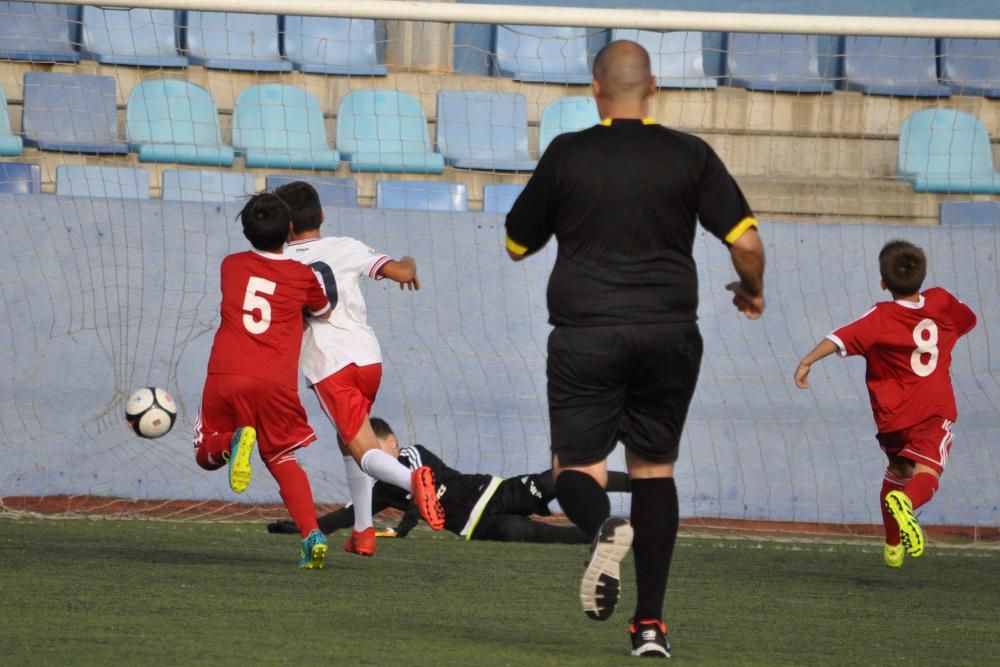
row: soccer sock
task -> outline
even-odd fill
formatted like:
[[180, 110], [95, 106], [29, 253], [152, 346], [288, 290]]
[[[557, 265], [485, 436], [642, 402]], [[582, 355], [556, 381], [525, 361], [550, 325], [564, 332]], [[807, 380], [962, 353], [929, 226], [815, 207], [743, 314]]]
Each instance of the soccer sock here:
[[905, 480], [887, 471], [884, 478], [880, 494], [880, 506], [885, 535], [885, 543], [890, 546], [896, 546], [900, 544], [900, 538], [898, 525], [886, 508], [885, 503], [886, 494], [894, 490], [903, 490], [905, 484]]
[[914, 475], [907, 483], [903, 491], [909, 498], [914, 509], [923, 505], [931, 499], [939, 488], [939, 479], [934, 475], [927, 472], [921, 472]]
[[679, 516], [677, 488], [673, 478], [654, 478], [650, 479], [632, 479], [631, 521], [634, 532], [634, 538], [632, 548], [636, 572], [637, 602], [634, 619], [661, 619], [669, 571], [678, 530]]
[[561, 507], [569, 519], [583, 531], [589, 541], [594, 539], [598, 532], [602, 523], [610, 516], [610, 503], [607, 493], [593, 477], [586, 473], [574, 470], [567, 470], [560, 473], [555, 483], [556, 497]]
[[373, 526], [372, 509], [372, 491], [374, 480], [361, 469], [352, 456], [348, 455], [343, 457], [347, 480], [354, 511], [354, 530], [359, 532]]
[[398, 487], [411, 492], [411, 471], [394, 457], [380, 449], [370, 449], [363, 454], [360, 461], [360, 467], [364, 472], [378, 480]]
[[308, 477], [292, 453], [283, 455], [275, 461], [266, 464], [268, 469], [279, 485], [279, 491], [285, 505], [303, 538], [307, 537], [312, 530], [318, 530], [318, 526], [314, 502]]
[[631, 482], [628, 473], [620, 471], [608, 471], [608, 481], [606, 489], [609, 492], [631, 492]]
[[213, 433], [199, 433], [199, 440], [198, 445], [195, 449], [195, 456], [197, 464], [205, 470], [215, 470], [226, 465], [231, 447], [232, 432], [215, 432]]

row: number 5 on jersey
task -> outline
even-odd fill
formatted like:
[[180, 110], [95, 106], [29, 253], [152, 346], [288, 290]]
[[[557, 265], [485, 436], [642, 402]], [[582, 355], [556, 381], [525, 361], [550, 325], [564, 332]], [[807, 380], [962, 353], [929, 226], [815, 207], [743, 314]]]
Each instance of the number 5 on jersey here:
[[[247, 284], [243, 306], [244, 313], [243, 318], [243, 324], [246, 330], [252, 334], [263, 334], [271, 325], [271, 303], [261, 294], [273, 295], [276, 288], [276, 282], [255, 276], [251, 276]], [[259, 311], [259, 317], [254, 315]]]

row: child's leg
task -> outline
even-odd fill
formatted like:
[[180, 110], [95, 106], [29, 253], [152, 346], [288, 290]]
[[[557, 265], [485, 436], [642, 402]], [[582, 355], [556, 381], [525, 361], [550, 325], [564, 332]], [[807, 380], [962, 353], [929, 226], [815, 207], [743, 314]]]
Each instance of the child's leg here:
[[283, 454], [276, 459], [265, 464], [279, 485], [279, 490], [284, 503], [303, 538], [307, 537], [311, 531], [318, 530], [317, 518], [310, 485], [307, 474], [298, 463], [294, 451]]
[[913, 475], [906, 484], [902, 491], [910, 498], [913, 509], [916, 509], [928, 502], [934, 495], [937, 491], [939, 487], [939, 472], [924, 464], [918, 463], [915, 467], [915, 471]]
[[880, 494], [879, 502], [885, 535], [885, 543], [890, 546], [900, 545], [899, 526], [886, 508], [885, 499], [887, 494], [892, 491], [902, 491], [912, 473], [902, 465], [890, 463], [886, 469]]

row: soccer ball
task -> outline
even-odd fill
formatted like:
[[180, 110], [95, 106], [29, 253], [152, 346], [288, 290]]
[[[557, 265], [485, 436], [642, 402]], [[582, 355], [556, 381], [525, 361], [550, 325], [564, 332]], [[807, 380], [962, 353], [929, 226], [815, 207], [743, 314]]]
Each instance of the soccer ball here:
[[134, 432], [141, 437], [154, 439], [161, 437], [170, 431], [176, 419], [177, 413], [176, 405], [172, 397], [164, 389], [153, 387], [145, 387], [135, 391], [127, 400], [125, 408], [126, 420]]

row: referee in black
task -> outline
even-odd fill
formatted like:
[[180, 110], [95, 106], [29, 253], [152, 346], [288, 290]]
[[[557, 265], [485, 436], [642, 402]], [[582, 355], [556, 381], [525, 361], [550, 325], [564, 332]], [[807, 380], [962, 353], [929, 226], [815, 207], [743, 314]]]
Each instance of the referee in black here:
[[[697, 324], [698, 284], [692, 249], [698, 222], [728, 247], [738, 281], [727, 285], [737, 309], [753, 320], [763, 314], [764, 253], [755, 218], [738, 185], [710, 146], [697, 137], [663, 127], [648, 117], [649, 100], [657, 91], [647, 52], [639, 45], [625, 40], [608, 43], [594, 60], [592, 86], [602, 120], [598, 126], [554, 138], [506, 219], [507, 252], [517, 262], [542, 248], [554, 234], [558, 243], [557, 258], [549, 279], [547, 295], [551, 331], [547, 352], [548, 399], [557, 500], [569, 518], [594, 540], [581, 585], [581, 602], [587, 615], [599, 621], [610, 617], [619, 598], [619, 564], [632, 547], [636, 567], [637, 604], [630, 629], [633, 655], [670, 657], [662, 611], [668, 575], [678, 527], [678, 499], [673, 472], [683, 428], [700, 369], [702, 341]], [[624, 444], [633, 493], [629, 520], [609, 516], [606, 458], [620, 440]]]

